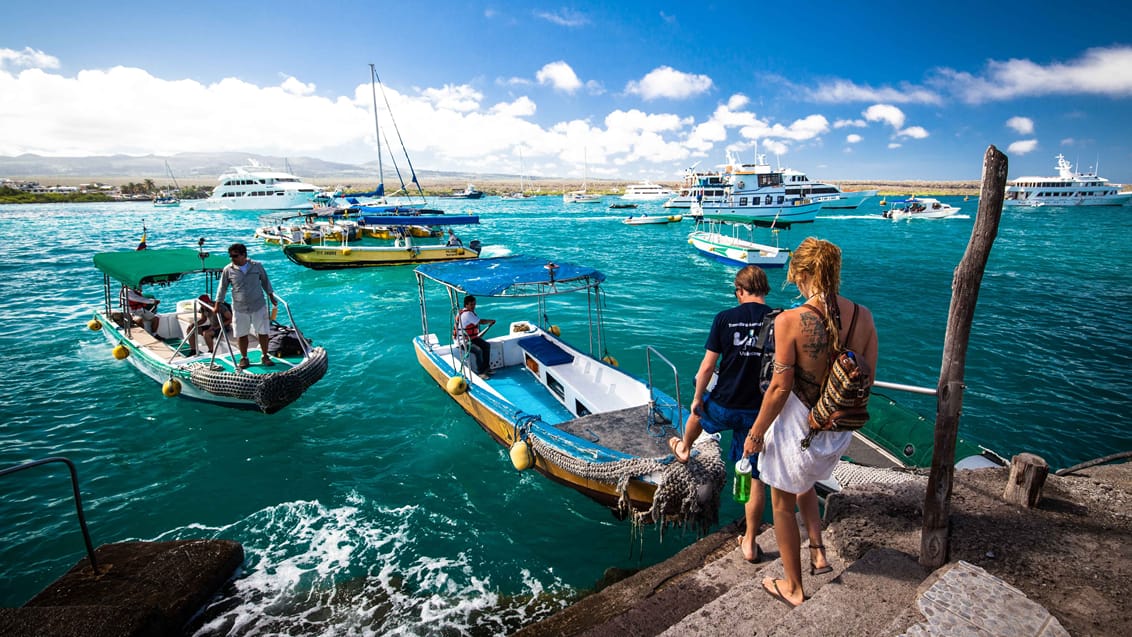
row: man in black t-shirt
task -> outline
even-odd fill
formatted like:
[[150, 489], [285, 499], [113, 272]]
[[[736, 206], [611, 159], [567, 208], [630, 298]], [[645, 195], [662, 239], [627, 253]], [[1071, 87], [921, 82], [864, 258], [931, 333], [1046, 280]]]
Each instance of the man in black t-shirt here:
[[[762, 395], [760, 387], [761, 353], [755, 346], [765, 316], [772, 309], [764, 303], [769, 287], [766, 273], [756, 266], [748, 265], [736, 273], [733, 289], [740, 305], [718, 313], [713, 321], [705, 347], [705, 354], [696, 376], [696, 386], [690, 414], [685, 425], [683, 438], [672, 437], [668, 444], [679, 462], [688, 462], [692, 445], [702, 432], [717, 433], [727, 430], [732, 431], [730, 461], [733, 465], [743, 457], [743, 442], [761, 407]], [[751, 496], [746, 505], [747, 532], [739, 540], [745, 559], [757, 562], [759, 550], [755, 541], [765, 505], [765, 490], [758, 474], [757, 455], [750, 457], [752, 468]], [[708, 387], [714, 373], [716, 383], [709, 393]]]

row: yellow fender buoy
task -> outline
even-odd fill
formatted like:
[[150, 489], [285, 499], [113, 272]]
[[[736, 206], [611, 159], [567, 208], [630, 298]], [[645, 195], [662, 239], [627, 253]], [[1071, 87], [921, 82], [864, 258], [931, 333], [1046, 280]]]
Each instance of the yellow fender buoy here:
[[560, 337], [561, 333], [559, 326], [555, 325], [551, 325], [548, 331], [556, 337]]
[[91, 319], [87, 324], [88, 328], [93, 331], [99, 331], [102, 327], [101, 322], [96, 319]]
[[174, 397], [180, 394], [182, 387], [180, 381], [175, 378], [171, 378], [165, 382], [162, 387], [162, 392], [165, 397]]
[[462, 394], [468, 391], [468, 385], [466, 380], [460, 376], [454, 376], [447, 381], [446, 386], [446, 390], [450, 395], [457, 396]]
[[129, 356], [130, 352], [128, 348], [122, 344], [117, 344], [112, 350], [112, 354], [116, 360], [124, 360]]
[[352, 251], [352, 249], [348, 247], [344, 247], [341, 251], [341, 252], [343, 256], [347, 256], [351, 255]]
[[602, 361], [614, 367], [618, 367], [619, 364], [616, 358], [611, 355], [607, 355], [602, 358]]
[[534, 457], [529, 445], [523, 440], [517, 440], [511, 447], [509, 453], [512, 464], [519, 471], [523, 471], [530, 468], [534, 463]]

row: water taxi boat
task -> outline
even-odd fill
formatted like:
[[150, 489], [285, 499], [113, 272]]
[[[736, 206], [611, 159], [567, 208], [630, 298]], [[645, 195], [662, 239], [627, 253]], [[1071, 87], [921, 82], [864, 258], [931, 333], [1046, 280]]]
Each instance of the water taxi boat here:
[[629, 201], [656, 201], [668, 199], [677, 195], [676, 191], [666, 187], [646, 181], [640, 183], [627, 185], [621, 199]]
[[689, 235], [688, 242], [697, 250], [706, 256], [722, 263], [739, 266], [756, 265], [762, 268], [783, 268], [790, 257], [790, 250], [777, 246], [779, 229], [770, 229], [775, 238], [775, 246], [758, 243], [753, 240], [754, 226], [747, 224], [732, 224], [711, 220], [703, 220], [698, 222], [695, 230]]
[[[701, 436], [687, 465], [675, 461], [665, 442], [682, 428], [687, 413], [681, 406], [677, 369], [652, 347], [646, 347], [647, 380], [621, 371], [604, 349], [602, 273], [589, 267], [524, 256], [421, 265], [416, 270], [423, 333], [412, 340], [417, 359], [426, 372], [498, 443], [509, 448], [513, 464], [520, 470], [531, 468], [557, 482], [569, 486], [610, 508], [621, 518], [632, 514], [637, 521], [669, 521], [710, 525], [718, 514], [719, 496], [725, 473], [717, 441], [712, 436]], [[530, 314], [530, 320], [512, 320], [506, 333], [494, 336], [481, 335], [490, 345], [489, 368], [483, 377], [472, 371], [472, 358], [455, 331], [459, 308], [468, 293], [477, 297], [479, 311], [500, 317], [508, 305]], [[559, 306], [557, 296], [584, 292], [588, 302], [589, 329], [579, 339], [589, 345], [574, 346], [561, 339], [561, 330], [549, 322], [550, 305]], [[675, 400], [653, 384], [653, 362], [667, 363], [675, 377]], [[438, 302], [437, 285], [443, 293], [442, 311], [429, 314], [429, 302]], [[515, 298], [521, 305], [506, 302]]]
[[682, 215], [650, 215], [646, 213], [639, 216], [631, 216], [623, 220], [622, 223], [628, 225], [654, 225], [678, 222], [682, 220]]
[[1100, 177], [1094, 172], [1076, 172], [1063, 155], [1058, 154], [1056, 167], [1059, 173], [1058, 177], [1023, 177], [1012, 180], [1006, 188], [1003, 205], [1010, 207], [1075, 206], [1119, 206], [1128, 204], [1132, 199], [1132, 192], [1121, 192], [1121, 184], [1110, 183], [1108, 179]]
[[960, 208], [941, 202], [937, 199], [925, 197], [912, 197], [905, 200], [893, 203], [892, 207], [881, 214], [885, 217], [895, 220], [908, 219], [944, 219], [958, 214]]
[[[275, 294], [287, 316], [287, 330], [297, 335], [298, 351], [279, 351], [264, 360], [258, 346], [249, 346], [250, 367], [240, 369], [236, 338], [224, 328], [214, 340], [214, 351], [208, 352], [204, 336], [192, 328], [203, 320], [198, 297], [202, 292], [211, 298], [223, 268], [228, 262], [226, 255], [214, 255], [199, 249], [151, 249], [98, 253], [93, 262], [104, 278], [104, 304], [87, 326], [101, 333], [113, 344], [112, 355], [119, 360], [124, 360], [161, 385], [163, 394], [168, 397], [178, 396], [225, 406], [259, 410], [268, 414], [276, 412], [297, 399], [327, 372], [328, 360], [324, 348], [310, 346], [295, 323], [291, 310], [284, 299]], [[155, 311], [142, 320], [131, 306], [138, 298], [130, 291], [156, 287], [170, 290], [173, 309], [166, 312]], [[202, 285], [194, 286], [181, 278], [187, 275], [195, 275], [203, 280]]]
[[162, 208], [175, 207], [179, 207], [181, 202], [179, 198], [174, 195], [162, 192], [154, 197], [153, 202], [154, 207]]
[[293, 243], [282, 246], [285, 256], [293, 262], [302, 266], [318, 270], [400, 265], [430, 262], [475, 259], [479, 257], [481, 246], [480, 241], [471, 241], [466, 246], [461, 242], [445, 243], [439, 233], [434, 234], [431, 230], [426, 231], [430, 237], [441, 237], [433, 240], [418, 241], [414, 228], [436, 228], [478, 224], [479, 218], [474, 215], [411, 215], [403, 216], [362, 214], [357, 222], [367, 228], [377, 226], [389, 231], [393, 239], [393, 244], [373, 245], [360, 242], [351, 244], [348, 240], [335, 244], [326, 243], [319, 245]]
[[250, 159], [248, 165], [236, 167], [219, 177], [219, 184], [208, 198], [198, 203], [195, 208], [201, 210], [288, 210], [312, 208], [314, 198], [321, 189], [313, 184], [306, 183], [288, 172], [276, 171]]

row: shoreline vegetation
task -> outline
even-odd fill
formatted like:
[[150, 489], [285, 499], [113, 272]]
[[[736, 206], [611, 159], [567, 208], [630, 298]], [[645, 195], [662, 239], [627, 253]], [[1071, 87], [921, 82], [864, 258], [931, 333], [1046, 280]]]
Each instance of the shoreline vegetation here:
[[[908, 196], [967, 196], [979, 194], [980, 184], [979, 180], [961, 181], [922, 181], [845, 180], [832, 182], [849, 191], [877, 189], [879, 197]], [[518, 190], [519, 179], [477, 178], [473, 176], [462, 179], [447, 177], [439, 179], [423, 179], [426, 197], [442, 199], [472, 183], [489, 196], [509, 194]], [[138, 198], [124, 198], [101, 192], [47, 193], [32, 193], [0, 187], [0, 204], [138, 201]], [[581, 188], [580, 180], [525, 177], [528, 194], [560, 197], [563, 193]], [[119, 187], [134, 184], [133, 180], [125, 178], [95, 177], [29, 177], [24, 180], [60, 186], [77, 186], [94, 182]], [[588, 191], [604, 196], [621, 196], [626, 185], [637, 182], [622, 180], [589, 180]], [[314, 184], [327, 189], [340, 188], [347, 192], [372, 190], [376, 183], [328, 179], [310, 179]], [[183, 180], [181, 191], [194, 190], [194, 194], [205, 195], [216, 180]], [[147, 200], [160, 191], [171, 192], [175, 190], [172, 184], [154, 184], [151, 192], [144, 195]], [[679, 189], [680, 181], [654, 181], [659, 185]], [[182, 192], [182, 199], [188, 207], [194, 198]]]

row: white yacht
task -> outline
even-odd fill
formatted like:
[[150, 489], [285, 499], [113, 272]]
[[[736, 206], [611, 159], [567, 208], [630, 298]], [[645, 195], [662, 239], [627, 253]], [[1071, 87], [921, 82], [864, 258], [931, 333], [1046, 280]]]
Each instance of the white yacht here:
[[765, 162], [765, 155], [758, 155], [756, 164], [729, 164], [726, 170], [728, 177], [728, 193], [719, 201], [693, 203], [691, 210], [691, 217], [727, 222], [779, 227], [797, 223], [811, 223], [828, 199], [812, 198], [807, 191], [796, 184], [788, 186], [786, 182], [786, 171], [775, 169]]
[[1057, 158], [1058, 177], [1022, 177], [1012, 180], [1006, 189], [1004, 206], [1029, 207], [1054, 206], [1117, 206], [1124, 205], [1132, 201], [1132, 191], [1121, 192], [1121, 185], [1112, 183], [1093, 172], [1077, 173], [1063, 155], [1059, 154]]
[[813, 200], [823, 202], [823, 209], [855, 209], [865, 200], [878, 194], [878, 190], [844, 191], [837, 185], [812, 181], [805, 173], [790, 169], [782, 169], [783, 182], [787, 189], [788, 194], [796, 194], [808, 197]]
[[694, 172], [694, 166], [685, 170], [684, 180], [678, 194], [664, 203], [664, 208], [671, 208], [690, 209], [694, 203], [709, 203], [722, 201], [726, 195], [728, 189], [726, 172], [722, 171]]
[[245, 166], [234, 167], [219, 177], [219, 184], [208, 198], [194, 207], [201, 210], [288, 210], [313, 208], [313, 198], [322, 190], [317, 186], [303, 182], [293, 174], [273, 170], [252, 160]]
[[627, 185], [621, 199], [633, 201], [657, 201], [667, 199], [678, 195], [675, 191], [662, 185], [654, 184], [646, 180], [640, 183]]

